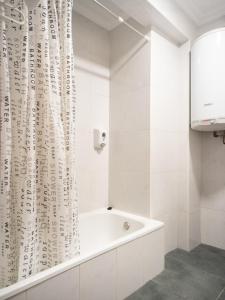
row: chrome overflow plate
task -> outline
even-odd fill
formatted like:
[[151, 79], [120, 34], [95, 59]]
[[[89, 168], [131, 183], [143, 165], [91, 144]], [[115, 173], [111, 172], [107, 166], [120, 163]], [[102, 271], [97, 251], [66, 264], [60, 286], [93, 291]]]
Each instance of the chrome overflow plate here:
[[130, 229], [130, 225], [126, 220], [123, 224], [123, 228], [126, 230], [129, 230]]

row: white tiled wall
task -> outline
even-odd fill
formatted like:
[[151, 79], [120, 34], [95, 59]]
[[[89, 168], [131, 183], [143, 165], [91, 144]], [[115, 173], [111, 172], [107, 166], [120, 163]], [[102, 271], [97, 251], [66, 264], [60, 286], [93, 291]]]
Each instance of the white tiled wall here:
[[201, 188], [201, 166], [202, 162], [201, 151], [202, 147], [201, 138], [201, 133], [194, 131], [190, 129], [188, 136], [188, 154], [187, 161], [188, 165], [186, 177], [181, 178], [181, 187], [186, 185], [186, 189], [183, 189], [183, 192], [179, 201], [178, 210], [179, 217], [178, 218], [178, 246], [183, 249], [188, 250], [188, 251], [199, 245], [201, 241], [200, 216], [200, 210]]
[[166, 248], [166, 252], [175, 249], [178, 245], [178, 239], [179, 207], [187, 196], [188, 158], [188, 119], [189, 109], [188, 88], [184, 83], [185, 76], [188, 76], [188, 46], [184, 44], [183, 48], [179, 48], [153, 31], [151, 33], [151, 77], [150, 100], [150, 211], [151, 217], [164, 221], [166, 225], [165, 230]]
[[26, 297], [26, 293], [24, 292], [22, 293], [21, 293], [13, 297], [10, 297], [9, 300], [27, 300]]
[[42, 299], [51, 300], [79, 300], [79, 268], [74, 268], [63, 273], [40, 284], [35, 286], [27, 291], [27, 300], [38, 300]]
[[85, 263], [80, 266], [80, 299], [85, 300], [116, 300], [116, 250], [112, 250], [89, 261]]
[[96, 258], [80, 266], [80, 294], [81, 300], [92, 300], [96, 299], [100, 300], [111, 299], [123, 300], [124, 299], [162, 271], [164, 268], [164, 229], [160, 229], [145, 236], [137, 239], [119, 247], [115, 250], [111, 251]]
[[201, 243], [201, 237], [200, 214], [201, 193], [202, 171], [202, 142], [201, 133], [196, 131], [190, 130], [189, 135], [189, 195], [188, 199], [189, 209], [189, 246], [187, 250], [191, 250], [192, 249]]
[[202, 186], [201, 209], [201, 224], [202, 242], [211, 245], [225, 249], [225, 236], [224, 232], [225, 224], [225, 147], [222, 142], [221, 138], [214, 138], [212, 133], [204, 133], [202, 143]]
[[[77, 155], [78, 185], [81, 213], [101, 207], [108, 206], [108, 201], [116, 208], [159, 219], [166, 223], [166, 251], [170, 251], [178, 246], [187, 250], [192, 248], [200, 242], [200, 172], [199, 136], [195, 133], [189, 131], [188, 123], [189, 111], [188, 100], [189, 90], [188, 82], [189, 70], [189, 43], [180, 48], [174, 45], [153, 31], [151, 33], [151, 42], [147, 43], [123, 25], [118, 27], [110, 33], [81, 16], [76, 14], [73, 20], [74, 46], [76, 57], [77, 106]], [[107, 129], [108, 134], [108, 144], [100, 154], [93, 149], [93, 128]], [[109, 166], [109, 142], [110, 144], [110, 169]], [[109, 111], [110, 113], [110, 130], [109, 127]]]
[[165, 230], [166, 248], [166, 252], [170, 251], [178, 247], [186, 250], [190, 250], [195, 247], [201, 242], [200, 225], [200, 201], [201, 179], [201, 135], [197, 132], [192, 131], [189, 127], [189, 92], [190, 88], [189, 84], [190, 64], [190, 42], [185, 43], [182, 47], [178, 47], [156, 33], [152, 31], [151, 38], [151, 78], [150, 101], [150, 212], [151, 216], [165, 222], [166, 226]]
[[149, 43], [147, 43], [135, 33], [122, 24], [110, 33], [111, 43], [111, 71], [110, 102], [110, 178], [109, 189], [110, 204], [116, 208], [147, 216], [149, 215], [149, 169], [148, 165], [149, 159], [149, 114], [148, 110], [149, 104], [149, 65], [150, 61], [149, 48]]
[[117, 290], [118, 295], [118, 299], [124, 299], [135, 291], [143, 285], [142, 262], [142, 244], [139, 239], [125, 245], [124, 245], [118, 249], [118, 255], [117, 259], [118, 267], [118, 275], [117, 279], [118, 291]]
[[121, 26], [111, 33], [111, 73], [110, 126], [111, 141], [110, 154], [110, 203], [117, 208], [152, 217], [164, 221], [166, 225], [165, 232], [166, 246], [166, 252], [179, 247], [189, 250], [200, 243], [200, 173], [201, 167], [198, 162], [200, 145], [194, 133], [189, 132], [189, 60], [190, 43], [186, 43], [182, 47], [178, 47], [155, 32], [151, 32], [151, 43], [144, 44], [128, 30]]
[[77, 171], [78, 175], [77, 177], [80, 208], [80, 212], [83, 212], [106, 206], [108, 205], [108, 157], [109, 145], [106, 146], [101, 153], [96, 152], [93, 147], [93, 129], [104, 129], [109, 133], [109, 64], [110, 52], [109, 35], [107, 31], [96, 25], [87, 19], [75, 13], [73, 19], [73, 36], [75, 57], [76, 69], [77, 110]]

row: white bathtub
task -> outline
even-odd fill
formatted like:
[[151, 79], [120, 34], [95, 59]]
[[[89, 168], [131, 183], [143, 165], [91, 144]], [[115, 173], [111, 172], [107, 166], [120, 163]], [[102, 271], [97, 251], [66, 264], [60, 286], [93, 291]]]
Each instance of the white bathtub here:
[[101, 209], [80, 215], [80, 233], [81, 251], [80, 255], [70, 260], [18, 282], [10, 286], [0, 290], [0, 300], [4, 299], [23, 300], [95, 300], [120, 300], [126, 297], [163, 270], [164, 264], [164, 244], [163, 223], [150, 219], [112, 209], [112, 210]]

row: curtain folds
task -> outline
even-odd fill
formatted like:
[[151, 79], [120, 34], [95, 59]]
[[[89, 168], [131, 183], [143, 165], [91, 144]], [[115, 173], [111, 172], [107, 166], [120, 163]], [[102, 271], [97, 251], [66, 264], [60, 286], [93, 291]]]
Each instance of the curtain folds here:
[[[55, 265], [79, 254], [78, 211], [78, 205], [75, 175], [75, 116], [76, 110], [74, 68], [74, 59], [72, 41], [72, 0], [40, 0], [32, 11], [28, 11], [24, 0], [13, 0], [8, 1], [23, 11], [26, 19], [25, 25], [20, 26], [0, 19], [0, 164], [0, 287], [4, 287]], [[15, 15], [14, 11], [8, 11], [7, 14]]]

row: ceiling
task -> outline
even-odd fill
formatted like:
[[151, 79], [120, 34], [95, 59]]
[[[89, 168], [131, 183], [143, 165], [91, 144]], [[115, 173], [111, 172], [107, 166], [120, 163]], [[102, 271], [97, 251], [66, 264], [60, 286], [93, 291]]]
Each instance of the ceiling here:
[[[202, 31], [211, 29], [219, 24], [225, 27], [225, 0], [97, 0], [118, 15], [127, 20], [130, 18], [134, 20], [143, 27], [149, 28], [150, 26], [159, 30], [159, 31], [177, 44], [180, 45], [186, 41], [194, 38]], [[110, 32], [112, 30], [120, 24], [120, 22], [92, 0], [74, 0], [74, 10]], [[219, 23], [218, 20], [223, 21]]]
[[[176, 43], [181, 44], [186, 40], [185, 36], [177, 30], [175, 26], [171, 25], [169, 21], [164, 17], [155, 9], [151, 6], [147, 0], [97, 0], [105, 6], [110, 9], [116, 14], [126, 20], [130, 18], [129, 22], [133, 20], [136, 21], [137, 25], [141, 25], [140, 28], [149, 28], [149, 26], [155, 27], [156, 29], [161, 27], [163, 33]], [[121, 23], [117, 19], [113, 17], [101, 7], [94, 2], [94, 0], [74, 0], [74, 11], [75, 11], [85, 17], [107, 30], [111, 31]]]
[[[182, 10], [189, 19], [193, 22], [196, 27], [200, 27], [206, 24], [217, 21], [219, 19], [224, 16], [225, 18], [225, 0], [170, 0], [175, 4]], [[138, 17], [139, 20], [144, 26], [151, 21], [145, 19], [149, 16], [146, 11], [146, 6], [147, 0], [98, 0], [103, 4], [124, 18], [139, 16]], [[92, 0], [75, 0], [75, 10], [82, 15], [86, 17], [107, 30], [112, 30], [120, 23], [111, 16], [100, 7]], [[143, 14], [143, 18], [139, 18], [141, 14]]]
[[[75, 0], [74, 3], [74, 10], [83, 16], [109, 31], [113, 30], [119, 23], [119, 21], [112, 16], [101, 7], [94, 2], [94, 0]], [[108, 8], [125, 19], [129, 16], [110, 0], [100, 0], [98, 1], [102, 3]]]
[[214, 22], [221, 18], [221, 17], [225, 16], [225, 0], [174, 0], [175, 2], [183, 11], [195, 24], [198, 27], [203, 26], [209, 23]]

